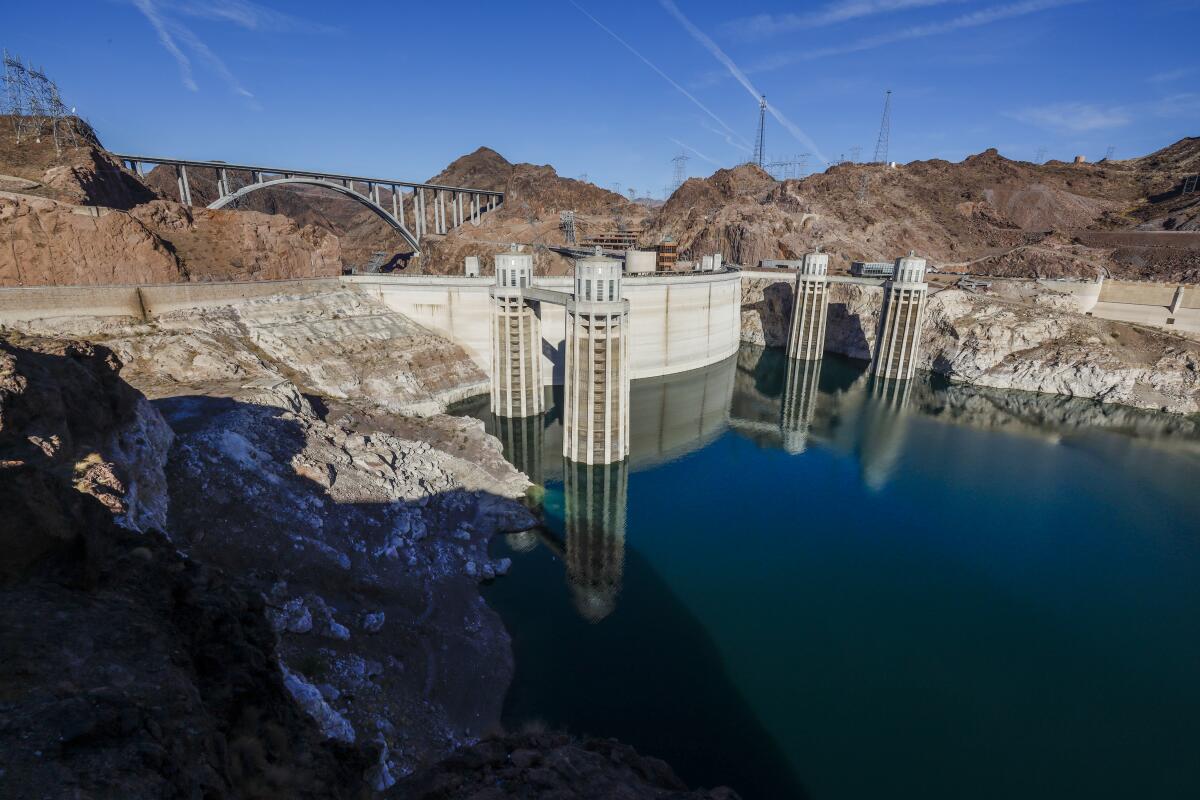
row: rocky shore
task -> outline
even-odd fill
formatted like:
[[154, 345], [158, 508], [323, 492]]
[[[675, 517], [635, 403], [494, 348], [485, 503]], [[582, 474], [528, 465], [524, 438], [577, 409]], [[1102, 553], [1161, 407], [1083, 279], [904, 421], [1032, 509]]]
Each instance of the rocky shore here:
[[[1049, 393], [1183, 414], [1200, 413], [1200, 343], [1134, 325], [1088, 317], [1053, 305], [1049, 296], [1045, 304], [1014, 302], [983, 292], [946, 289], [930, 292], [917, 366], [943, 375], [953, 382], [975, 386]], [[859, 359], [871, 359], [883, 301], [882, 287], [831, 282], [826, 350]], [[742, 340], [765, 346], [785, 346], [792, 305], [792, 280], [743, 279]]]
[[[478, 593], [478, 584], [505, 574], [509, 562], [487, 555], [489, 538], [538, 524], [520, 501], [530, 482], [502, 458], [499, 444], [475, 421], [442, 415], [447, 402], [478, 391], [484, 378], [461, 349], [350, 290], [272, 298], [166, 316], [149, 323], [77, 318], [0, 331], [0, 490], [4, 504], [0, 625], [10, 654], [0, 667], [0, 795], [13, 798], [99, 796], [312, 797], [419, 796], [466, 797], [482, 787], [475, 772], [430, 796], [395, 784], [429, 770], [458, 775], [466, 767], [441, 760], [502, 732], [499, 713], [514, 668], [508, 634]], [[544, 742], [545, 763], [488, 756], [489, 786], [506, 779], [530, 796], [577, 784], [580, 774], [555, 769], [592, 762], [580, 798], [606, 785], [631, 797], [686, 796], [670, 769], [616, 744], [577, 743], [559, 735]]]

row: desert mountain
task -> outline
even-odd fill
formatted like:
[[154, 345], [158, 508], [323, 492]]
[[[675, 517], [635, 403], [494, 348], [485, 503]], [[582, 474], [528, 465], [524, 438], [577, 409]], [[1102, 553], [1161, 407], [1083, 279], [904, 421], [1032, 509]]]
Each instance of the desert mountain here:
[[735, 263], [754, 265], [763, 258], [794, 258], [818, 245], [826, 248], [840, 267], [854, 259], [881, 260], [915, 249], [942, 267], [1018, 275], [1094, 275], [1099, 272], [1132, 277], [1194, 278], [1197, 271], [1193, 252], [1131, 238], [1120, 251], [1107, 246], [1102, 231], [1196, 230], [1200, 193], [1181, 197], [1182, 181], [1198, 160], [1198, 139], [1187, 139], [1142, 159], [1093, 165], [1056, 162], [1040, 165], [1010, 160], [990, 149], [956, 164], [940, 160], [918, 161], [892, 168], [881, 164], [841, 164], [802, 179], [776, 182], [752, 164], [720, 170], [708, 178], [688, 180], [654, 215], [644, 240], [649, 245], [669, 234], [689, 257], [719, 251]]
[[[854, 259], [885, 259], [915, 249], [941, 269], [1005, 275], [1092, 277], [1096, 274], [1174, 280], [1200, 280], [1200, 191], [1182, 194], [1185, 179], [1200, 169], [1200, 137], [1189, 137], [1141, 158], [1092, 164], [1033, 163], [1009, 160], [991, 149], [956, 163], [930, 159], [901, 165], [841, 164], [802, 179], [779, 182], [750, 164], [687, 180], [664, 204], [653, 208], [586, 182], [560, 176], [551, 166], [512, 162], [486, 146], [455, 160], [429, 182], [505, 191], [505, 203], [480, 221], [425, 240], [419, 270], [458, 273], [465, 255], [482, 256], [486, 271], [491, 254], [515, 241], [532, 247], [539, 272], [564, 275], [571, 264], [557, 249], [567, 245], [559, 213], [574, 210], [579, 237], [617, 230], [641, 230], [641, 245], [653, 247], [667, 234], [677, 239], [685, 259], [719, 251], [731, 262], [753, 267], [762, 259], [795, 257], [818, 245], [827, 249], [841, 268]], [[117, 165], [85, 123], [74, 123], [72, 145], [57, 153], [48, 135], [15, 141], [11, 120], [0, 118], [0, 284], [20, 284], [273, 278], [336, 274], [345, 267], [408, 268], [408, 246], [394, 230], [357, 203], [317, 187], [267, 189], [247, 195], [234, 211], [202, 208], [218, 196], [214, 170], [189, 170], [194, 207], [179, 205], [174, 170], [159, 167], [141, 179]], [[383, 189], [381, 202], [390, 207], [391, 196]], [[1165, 237], [1166, 230], [1197, 234]]]

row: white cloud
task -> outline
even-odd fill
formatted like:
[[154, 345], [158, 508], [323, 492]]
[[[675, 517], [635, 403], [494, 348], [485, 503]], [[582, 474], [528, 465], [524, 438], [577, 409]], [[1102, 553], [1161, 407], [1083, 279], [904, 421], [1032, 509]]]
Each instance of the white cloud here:
[[1082, 133], [1099, 130], [1121, 127], [1128, 124], [1133, 120], [1129, 111], [1120, 107], [1104, 107], [1081, 102], [1063, 102], [1023, 109], [1008, 115], [1020, 121], [1061, 133]]
[[194, 79], [190, 60], [177, 45], [169, 30], [166, 22], [160, 14], [152, 0], [133, 0], [133, 4], [147, 19], [154, 29], [160, 43], [172, 56], [178, 64], [181, 72], [181, 79], [185, 87], [191, 91], [198, 91], [198, 86]]
[[880, 34], [859, 39], [843, 45], [779, 54], [764, 60], [752, 68], [750, 72], [761, 72], [777, 69], [800, 62], [864, 51], [900, 42], [940, 35], [981, 26], [1000, 21], [1089, 1], [1085, 0], [1022, 0], [1022, 2], [984, 8], [944, 21], [900, 28]]
[[337, 32], [336, 28], [296, 17], [246, 0], [169, 0], [170, 10], [192, 17], [228, 22], [249, 30], [268, 32], [287, 32], [332, 33]]
[[[710, 52], [748, 92], [757, 101], [762, 96], [737, 65], [714, 41], [695, 26], [680, 10], [672, 0], [660, 0], [660, 5], [678, 21], [693, 38]], [[784, 116], [777, 108], [768, 103], [767, 110], [789, 133], [811, 151], [822, 162], [829, 163], [813, 140], [801, 129]]]
[[330, 33], [336, 29], [310, 22], [260, 5], [249, 0], [128, 0], [150, 22], [159, 42], [178, 63], [183, 84], [189, 91], [200, 91], [193, 70], [192, 57], [198, 58], [222, 79], [234, 93], [251, 101], [254, 97], [218, 55], [188, 27], [181, 22], [179, 17], [188, 17], [232, 24], [245, 29], [260, 32], [293, 32]]
[[1157, 73], [1148, 77], [1146, 82], [1158, 84], [1172, 82], [1182, 79], [1195, 72], [1195, 68], [1181, 68]]
[[724, 31], [734, 38], [744, 41], [756, 40], [784, 33], [829, 26], [861, 18], [892, 12], [963, 2], [965, 0], [840, 0], [817, 10], [804, 13], [768, 14], [759, 14], [734, 20], [722, 26]]

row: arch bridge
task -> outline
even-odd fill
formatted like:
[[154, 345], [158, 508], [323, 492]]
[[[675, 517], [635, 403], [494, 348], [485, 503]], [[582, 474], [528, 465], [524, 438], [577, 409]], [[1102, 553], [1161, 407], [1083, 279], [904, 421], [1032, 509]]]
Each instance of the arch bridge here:
[[[111, 155], [140, 177], [145, 177], [145, 164], [174, 167], [181, 204], [193, 206], [188, 169], [211, 169], [217, 175], [217, 198], [206, 207], [213, 209], [223, 208], [254, 192], [265, 188], [292, 185], [310, 185], [328, 189], [348, 197], [364, 205], [397, 231], [419, 255], [421, 238], [431, 233], [440, 235], [469, 222], [478, 226], [484, 214], [498, 207], [504, 201], [504, 193], [498, 191], [371, 177], [216, 161], [204, 161], [112, 153]], [[249, 174], [249, 180], [231, 181], [231, 174]], [[381, 187], [388, 189], [390, 197], [386, 199], [381, 196]]]

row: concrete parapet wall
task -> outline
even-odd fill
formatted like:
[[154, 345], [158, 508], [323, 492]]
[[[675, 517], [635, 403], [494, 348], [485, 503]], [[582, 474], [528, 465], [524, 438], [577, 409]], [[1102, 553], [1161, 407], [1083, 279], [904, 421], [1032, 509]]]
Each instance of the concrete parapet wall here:
[[341, 285], [339, 278], [314, 278], [281, 281], [220, 282], [115, 286], [59, 286], [0, 288], [0, 323], [39, 319], [50, 319], [72, 317], [126, 317], [149, 319], [174, 311], [228, 305], [252, 299], [277, 295], [293, 295], [333, 289]]
[[1172, 304], [1178, 285], [1161, 283], [1111, 280], [1104, 281], [1099, 297], [1100, 303], [1116, 303], [1167, 307]]
[[40, 319], [52, 319], [83, 316], [144, 318], [144, 311], [140, 301], [138, 286], [90, 287], [36, 287], [0, 288], [0, 324]]
[[281, 281], [168, 284], [141, 287], [142, 300], [149, 318], [181, 310], [222, 306], [274, 295], [293, 295], [337, 288], [340, 284], [339, 278], [316, 278]]

